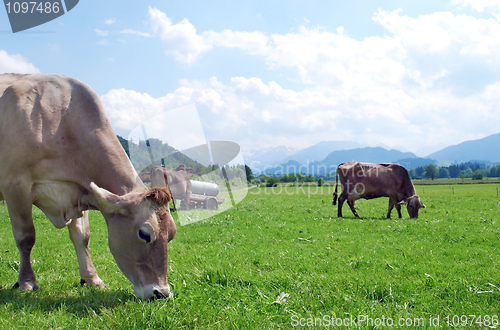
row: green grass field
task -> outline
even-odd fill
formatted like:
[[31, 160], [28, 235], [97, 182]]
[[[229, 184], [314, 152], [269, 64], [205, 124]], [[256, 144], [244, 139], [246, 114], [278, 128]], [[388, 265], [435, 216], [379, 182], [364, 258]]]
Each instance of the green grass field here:
[[[54, 228], [41, 212], [35, 209], [37, 240], [33, 253], [33, 265], [41, 289], [35, 292], [21, 292], [11, 289], [17, 278], [18, 254], [12, 234], [6, 206], [0, 205], [0, 329], [290, 329], [301, 322], [307, 326], [295, 328], [319, 328], [318, 320], [337, 320], [365, 315], [373, 319], [374, 325], [344, 326], [339, 328], [375, 329], [377, 318], [391, 318], [395, 324], [401, 319], [415, 329], [433, 328], [428, 320], [439, 316], [440, 328], [447, 328], [446, 316], [457, 325], [466, 320], [461, 315], [482, 316], [481, 322], [500, 314], [500, 199], [495, 193], [500, 184], [486, 184], [417, 186], [417, 190], [427, 208], [420, 211], [420, 219], [409, 219], [407, 212], [403, 211], [404, 219], [398, 219], [394, 209], [392, 219], [386, 219], [388, 198], [356, 202], [361, 219], [354, 218], [346, 204], [343, 219], [336, 218], [336, 206], [331, 206], [333, 187], [281, 187], [252, 189], [240, 204], [207, 220], [178, 227], [177, 237], [169, 244], [169, 281], [174, 293], [172, 298], [141, 303], [134, 297], [131, 283], [122, 275], [108, 249], [105, 222], [98, 212], [91, 212], [92, 235], [90, 250], [95, 266], [109, 289], [80, 288], [76, 256], [67, 231]], [[456, 328], [487, 328], [483, 322]]]

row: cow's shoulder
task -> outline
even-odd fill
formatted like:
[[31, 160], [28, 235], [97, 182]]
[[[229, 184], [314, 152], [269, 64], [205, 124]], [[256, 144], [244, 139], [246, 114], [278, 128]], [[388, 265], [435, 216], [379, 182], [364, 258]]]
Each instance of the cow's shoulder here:
[[408, 172], [406, 168], [402, 165], [396, 163], [392, 163], [391, 165], [390, 163], [388, 167], [392, 169], [392, 171], [399, 173], [406, 173]]
[[352, 169], [352, 168], [361, 166], [361, 163], [359, 162], [352, 161], [348, 162], [340, 163], [338, 166], [339, 169]]
[[29, 98], [31, 94], [36, 94], [36, 101], [41, 102], [46, 106], [61, 106], [60, 102], [64, 100], [68, 102], [73, 101], [82, 102], [86, 103], [91, 102], [97, 105], [98, 110], [102, 109], [98, 96], [89, 86], [75, 78], [64, 75], [54, 74], [31, 74], [27, 75], [8, 74], [4, 75], [0, 75], [0, 91], [2, 94], [11, 93], [18, 99]]
[[337, 168], [337, 174], [338, 172], [341, 177], [355, 177], [364, 176], [363, 172], [364, 172], [365, 168], [364, 167], [364, 163], [351, 161], [352, 162], [347, 162], [339, 164]]
[[24, 74], [1, 74], [0, 77], [0, 97], [1, 97], [5, 90], [16, 81], [28, 75]]

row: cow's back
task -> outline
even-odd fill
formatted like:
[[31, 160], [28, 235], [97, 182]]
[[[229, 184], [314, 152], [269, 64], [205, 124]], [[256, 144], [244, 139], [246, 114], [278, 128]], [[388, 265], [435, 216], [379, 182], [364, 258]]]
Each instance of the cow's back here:
[[[136, 179], [129, 174], [135, 172], [117, 139], [110, 125], [98, 95], [85, 84], [76, 79], [67, 76], [47, 74], [19, 75], [0, 75], [0, 86], [3, 90], [0, 100], [0, 187], [21, 176], [26, 177], [27, 171], [33, 183], [50, 181], [61, 182], [72, 182], [86, 189], [91, 181], [115, 193], [121, 194], [125, 192], [125, 185], [132, 187]], [[121, 180], [121, 186], [115, 186], [118, 176]]]
[[413, 187], [407, 171], [404, 167], [398, 164], [381, 164], [357, 162], [348, 162], [339, 164], [337, 171], [342, 185], [347, 193], [348, 186], [352, 188], [357, 185], [362, 188], [363, 193], [359, 195], [355, 193], [357, 199], [360, 197], [365, 198], [388, 197], [398, 191], [404, 191], [411, 190]]
[[[89, 193], [90, 181], [116, 194], [122, 195], [131, 190], [138, 182], [132, 165], [113, 131], [97, 94], [85, 84], [76, 79], [61, 75], [43, 74], [33, 75], [0, 75], [0, 85], [4, 89], [0, 99], [0, 197], [4, 198], [12, 185], [20, 183], [31, 188], [33, 203], [41, 208], [46, 214], [56, 212], [56, 205], [66, 205], [67, 209], [85, 202], [81, 196]], [[55, 217], [53, 213], [51, 220]]]

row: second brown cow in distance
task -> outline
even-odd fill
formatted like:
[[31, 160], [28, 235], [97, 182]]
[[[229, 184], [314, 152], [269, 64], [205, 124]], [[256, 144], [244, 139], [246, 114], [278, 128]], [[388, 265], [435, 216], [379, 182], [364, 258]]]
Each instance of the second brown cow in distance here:
[[151, 183], [152, 188], [163, 188], [168, 187], [171, 193], [173, 200], [175, 210], [175, 199], [179, 199], [182, 201], [182, 205], [186, 205], [186, 210], [189, 210], [190, 203], [191, 187], [191, 183], [190, 179], [191, 173], [189, 173], [185, 170], [186, 168], [179, 167], [175, 170], [169, 169], [159, 166], [154, 166], [150, 173]]
[[[395, 207], [398, 213], [398, 217], [402, 219], [401, 209], [401, 205], [407, 205], [407, 210], [410, 218], [418, 218], [419, 208], [426, 208], [416, 193], [416, 190], [405, 167], [398, 164], [381, 164], [354, 162], [346, 162], [338, 165], [336, 172], [336, 186], [332, 204], [336, 205], [338, 200], [338, 217], [342, 217], [342, 207], [345, 200], [355, 216], [360, 217], [354, 206], [356, 200], [363, 198], [370, 199], [381, 197], [389, 197], [389, 202], [387, 218], [390, 218], [392, 209]], [[339, 197], [337, 193], [337, 185], [339, 177], [342, 191]]]

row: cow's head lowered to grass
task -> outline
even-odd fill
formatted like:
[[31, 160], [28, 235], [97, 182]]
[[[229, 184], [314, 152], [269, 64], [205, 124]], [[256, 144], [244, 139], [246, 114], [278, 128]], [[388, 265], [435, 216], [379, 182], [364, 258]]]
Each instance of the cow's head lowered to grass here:
[[397, 204], [402, 205], [406, 205], [409, 216], [412, 218], [418, 219], [418, 215], [420, 207], [421, 208], [426, 208], [426, 207], [421, 201], [419, 196], [418, 195], [414, 195], [410, 197], [409, 197], [402, 201]]
[[115, 195], [91, 182], [91, 189], [107, 222], [109, 247], [120, 269], [133, 284], [135, 294], [143, 299], [167, 297], [171, 292], [167, 281], [167, 243], [174, 238], [176, 231], [176, 226], [169, 212], [168, 202], [172, 199], [166, 188], [153, 188], [141, 193], [134, 191], [122, 196]]

